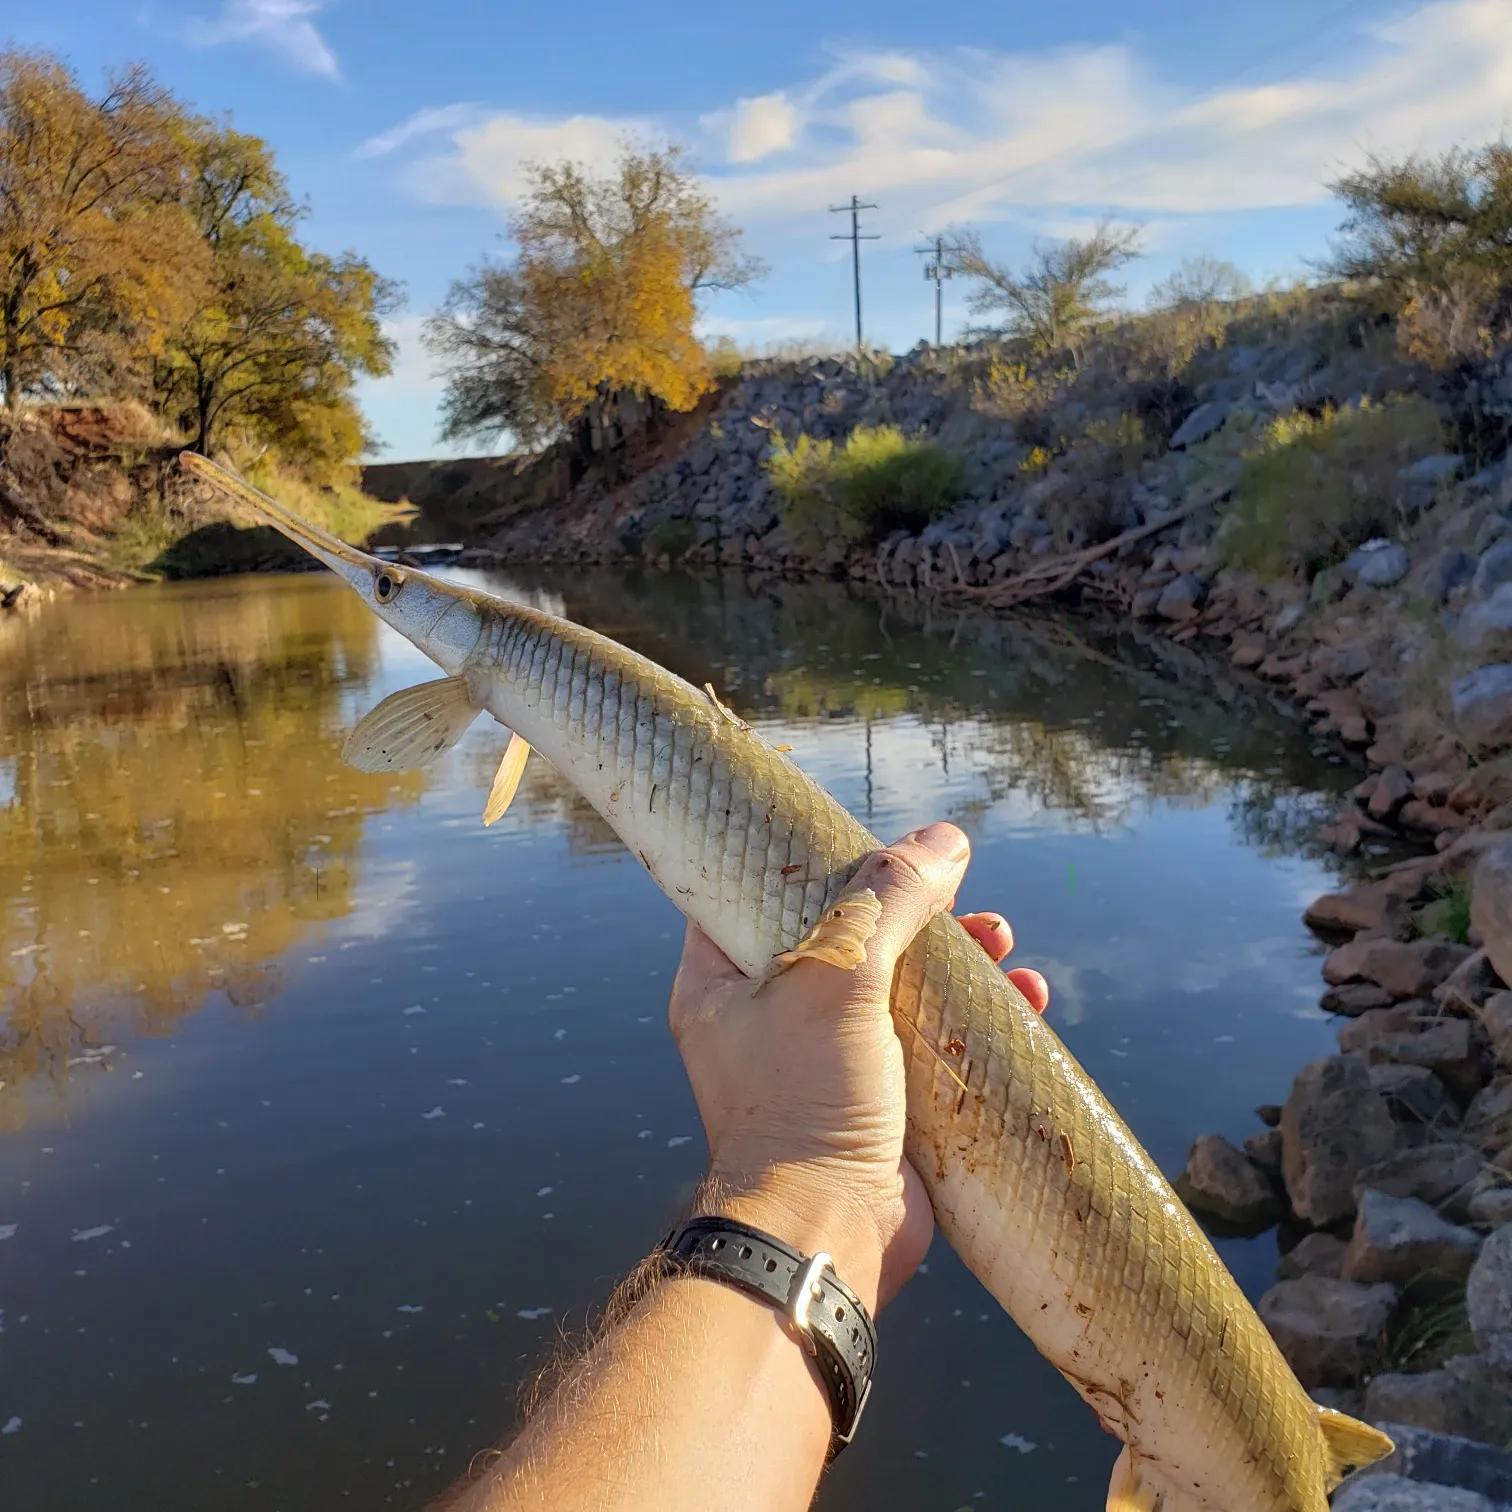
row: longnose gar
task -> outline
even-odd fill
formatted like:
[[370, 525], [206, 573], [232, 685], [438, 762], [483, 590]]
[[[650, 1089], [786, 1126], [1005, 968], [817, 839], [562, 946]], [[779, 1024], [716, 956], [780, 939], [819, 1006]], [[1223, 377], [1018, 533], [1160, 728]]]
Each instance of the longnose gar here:
[[[1313, 1404], [1198, 1225], [1083, 1068], [953, 917], [943, 913], [921, 932], [898, 965], [891, 1008], [907, 1061], [908, 1156], [925, 1182], [940, 1228], [969, 1267], [1124, 1444], [1107, 1502], [1113, 1512], [1322, 1512], [1343, 1471], [1389, 1453], [1391, 1442], [1372, 1427]], [[758, 977], [782, 953], [809, 949], [843, 964], [857, 941], [836, 938], [831, 911], [878, 840], [810, 778], [717, 700], [616, 642], [568, 621], [380, 560], [336, 540], [201, 458], [185, 454], [185, 466], [238, 498], [342, 577], [378, 615], [439, 665], [445, 678], [389, 696], [352, 731], [345, 757], [370, 771], [421, 765], [451, 746], [484, 710], [513, 732], [484, 811], [487, 823], [507, 809], [533, 746], [580, 790], [679, 907], [747, 974]]]

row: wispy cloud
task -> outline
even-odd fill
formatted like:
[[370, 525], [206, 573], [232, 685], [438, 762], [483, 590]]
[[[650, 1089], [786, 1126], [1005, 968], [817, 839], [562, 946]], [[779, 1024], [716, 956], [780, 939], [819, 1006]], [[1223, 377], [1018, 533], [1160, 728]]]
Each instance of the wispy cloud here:
[[216, 19], [190, 18], [186, 28], [187, 39], [195, 46], [212, 46], [230, 43], [253, 42], [270, 48], [299, 69], [334, 80], [341, 78], [337, 57], [325, 41], [312, 18], [325, 8], [325, 0], [226, 0], [221, 13]]
[[[1371, 152], [1428, 151], [1496, 135], [1505, 127], [1512, 94], [1512, 5], [1506, 0], [1437, 0], [1344, 33], [1309, 72], [1199, 92], [1179, 90], [1138, 50], [1119, 44], [1029, 54], [960, 49], [912, 56], [862, 50], [841, 54], [824, 74], [701, 117], [695, 135], [706, 164], [705, 180], [726, 210], [747, 222], [788, 220], [858, 191], [881, 201], [880, 228], [909, 232], [957, 221], [1031, 217], [1040, 223], [1103, 211], [1143, 217], [1198, 217], [1207, 213], [1309, 206], [1326, 200], [1330, 179]], [[549, 121], [499, 113], [458, 126], [444, 154], [430, 156], [409, 182], [428, 196], [508, 207], [520, 195], [520, 163], [566, 156], [596, 164], [609, 161], [627, 133], [682, 136], [692, 124], [674, 117], [642, 122], [585, 115]]]
[[461, 102], [451, 105], [421, 109], [391, 129], [368, 139], [359, 146], [354, 155], [363, 158], [386, 156], [417, 140], [445, 133], [452, 133], [488, 117], [489, 112], [479, 104]]

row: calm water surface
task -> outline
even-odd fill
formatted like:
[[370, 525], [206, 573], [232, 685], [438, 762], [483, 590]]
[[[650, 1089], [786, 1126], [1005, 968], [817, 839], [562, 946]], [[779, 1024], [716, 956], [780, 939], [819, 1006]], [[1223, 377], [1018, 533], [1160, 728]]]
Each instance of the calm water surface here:
[[[612, 834], [538, 757], [507, 820], [485, 832], [478, 819], [503, 736], [479, 725], [436, 770], [394, 778], [353, 773], [337, 759], [344, 731], [381, 696], [435, 673], [332, 578], [241, 579], [79, 599], [0, 624], [0, 1504], [7, 1510], [417, 1508], [508, 1423], [519, 1387], [662, 1234], [702, 1171], [703, 1137], [664, 1018], [682, 921]], [[1076, 642], [1063, 627], [924, 623], [824, 586], [753, 595], [737, 584], [609, 578], [497, 584], [623, 638], [723, 696], [886, 836], [947, 816], [971, 833], [976, 856], [960, 906], [1002, 909], [1055, 993], [1050, 1019], [1170, 1173], [1200, 1132], [1251, 1133], [1253, 1104], [1282, 1096], [1296, 1068], [1331, 1044], [1300, 909], [1330, 878], [1291, 841], [1310, 807], [1353, 780], [1267, 704], [1203, 675], [1179, 652]], [[869, 1421], [820, 1498], [828, 1509], [1099, 1509], [1116, 1445], [941, 1243], [887, 1316]], [[1221, 1244], [1252, 1295], [1270, 1281], [1275, 1239]]]

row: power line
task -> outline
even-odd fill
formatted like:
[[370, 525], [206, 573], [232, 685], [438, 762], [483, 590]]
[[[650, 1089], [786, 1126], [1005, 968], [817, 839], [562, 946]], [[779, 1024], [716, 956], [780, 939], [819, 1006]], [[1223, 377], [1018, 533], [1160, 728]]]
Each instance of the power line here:
[[862, 210], [879, 208], [874, 204], [864, 204], [853, 194], [848, 205], [829, 207], [831, 213], [849, 213], [851, 217], [851, 230], [848, 234], [834, 234], [829, 239], [848, 240], [852, 242], [856, 337], [856, 346], [859, 353], [863, 348], [860, 259], [860, 241], [881, 239], [878, 235], [863, 235], [859, 228], [859, 215]]
[[952, 278], [958, 270], [946, 261], [946, 250], [943, 236], [937, 235], [932, 246], [918, 247], [914, 251], [931, 259], [925, 263], [923, 271], [926, 281], [933, 280], [935, 287], [935, 347], [942, 346], [943, 281]]

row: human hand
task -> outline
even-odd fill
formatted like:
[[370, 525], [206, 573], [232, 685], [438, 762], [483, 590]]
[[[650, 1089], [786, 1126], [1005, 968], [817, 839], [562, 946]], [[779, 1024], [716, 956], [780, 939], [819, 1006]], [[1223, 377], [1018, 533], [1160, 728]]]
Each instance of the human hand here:
[[[852, 972], [809, 959], [794, 964], [760, 990], [691, 923], [668, 1012], [709, 1139], [712, 1181], [706, 1209], [747, 1221], [810, 1253], [822, 1249], [832, 1256], [837, 1273], [875, 1313], [912, 1274], [928, 1249], [934, 1220], [922, 1183], [902, 1154], [905, 1125], [904, 1057], [888, 1008], [897, 961], [926, 923], [951, 905], [969, 859], [969, 841], [954, 825], [934, 824], [867, 858], [852, 885], [872, 888], [883, 906], [877, 930], [866, 946], [866, 961]], [[961, 922], [996, 962], [1013, 949], [1012, 931], [1000, 914], [963, 916]], [[1008, 974], [1037, 1012], [1048, 1004], [1048, 988], [1037, 971], [1019, 970]]]

